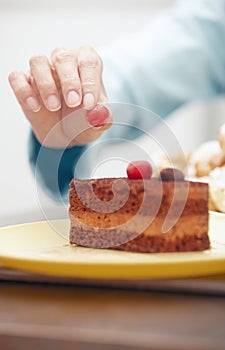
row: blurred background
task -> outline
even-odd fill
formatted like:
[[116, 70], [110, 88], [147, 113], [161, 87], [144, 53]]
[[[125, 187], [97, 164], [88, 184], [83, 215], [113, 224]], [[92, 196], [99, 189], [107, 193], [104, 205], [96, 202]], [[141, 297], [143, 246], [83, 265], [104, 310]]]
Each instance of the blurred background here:
[[[95, 46], [101, 46], [108, 43], [122, 34], [129, 33], [138, 29], [148, 21], [158, 12], [175, 2], [171, 0], [81, 0], [0, 0], [0, 37], [1, 41], [0, 88], [1, 114], [0, 143], [1, 172], [0, 183], [1, 208], [0, 217], [0, 226], [45, 219], [40, 207], [33, 176], [30, 170], [27, 158], [27, 140], [29, 132], [29, 126], [20, 109], [9, 87], [7, 78], [9, 73], [14, 70], [27, 70], [29, 57], [38, 53], [44, 53], [48, 55], [57, 46], [74, 47], [84, 44]], [[178, 110], [169, 118], [168, 122], [184, 150], [189, 152], [205, 140], [216, 138], [219, 127], [224, 121], [225, 99], [221, 98], [209, 103], [197, 103]], [[46, 197], [46, 204], [57, 218], [57, 206]]]

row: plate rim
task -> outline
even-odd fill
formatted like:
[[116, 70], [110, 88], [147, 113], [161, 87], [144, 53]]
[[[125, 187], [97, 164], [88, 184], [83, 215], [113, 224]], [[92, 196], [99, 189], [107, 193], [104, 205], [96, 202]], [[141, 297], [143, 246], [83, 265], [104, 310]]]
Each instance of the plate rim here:
[[[16, 269], [21, 269], [26, 271], [63, 277], [82, 278], [95, 278], [128, 279], [136, 279], [151, 278], [155, 279], [162, 278], [183, 278], [216, 275], [223, 273], [225, 274], [225, 254], [211, 256], [207, 255], [208, 250], [203, 251], [189, 252], [180, 252], [182, 258], [179, 262], [174, 260], [170, 261], [160, 260], [156, 262], [148, 261], [136, 261], [133, 263], [129, 261], [109, 262], [102, 263], [101, 261], [93, 263], [81, 261], [77, 262], [71, 261], [61, 261], [49, 260], [43, 257], [40, 260], [36, 258], [9, 255], [0, 251], [0, 264], [3, 263], [4, 267]], [[33, 225], [45, 225], [50, 223], [47, 221], [38, 221], [34, 222], [8, 226], [0, 228], [0, 235], [4, 230]], [[148, 253], [136, 253], [117, 251], [121, 254], [150, 254]], [[172, 253], [151, 253], [151, 255], [166, 255], [171, 256]], [[57, 221], [67, 221], [70, 219], [65, 219], [51, 220], [51, 222]], [[55, 232], [59, 236], [70, 245], [66, 238]], [[193, 258], [185, 260], [190, 253]], [[193, 260], [195, 253], [198, 258]], [[213, 212], [210, 216], [215, 216]], [[201, 258], [198, 254], [202, 254]], [[120, 267], [118, 270], [114, 268]], [[197, 269], [195, 269], [197, 263]]]

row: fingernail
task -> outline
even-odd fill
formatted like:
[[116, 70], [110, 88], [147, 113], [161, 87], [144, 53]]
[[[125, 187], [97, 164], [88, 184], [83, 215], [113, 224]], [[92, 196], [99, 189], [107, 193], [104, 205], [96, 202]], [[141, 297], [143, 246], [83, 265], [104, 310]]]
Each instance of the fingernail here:
[[70, 107], [74, 107], [78, 105], [80, 101], [80, 97], [78, 93], [75, 91], [70, 91], [67, 95], [67, 105]]
[[92, 109], [87, 112], [87, 117], [88, 123], [92, 126], [97, 127], [101, 127], [105, 125], [107, 120], [108, 119], [110, 115], [109, 110], [105, 107], [101, 105], [97, 105], [96, 107]]
[[26, 105], [27, 103], [28, 108], [34, 112], [38, 112], [39, 111], [41, 107], [39, 103], [36, 99], [37, 98], [32, 97], [28, 97], [26, 100]]
[[50, 95], [47, 99], [46, 104], [47, 102], [47, 106], [49, 110], [54, 111], [58, 110], [60, 107], [60, 102], [58, 98], [56, 98], [58, 97], [54, 95]]
[[89, 93], [87, 93], [86, 95], [85, 93], [83, 100], [83, 104], [85, 108], [89, 109], [93, 108], [94, 104], [95, 103], [93, 94]]

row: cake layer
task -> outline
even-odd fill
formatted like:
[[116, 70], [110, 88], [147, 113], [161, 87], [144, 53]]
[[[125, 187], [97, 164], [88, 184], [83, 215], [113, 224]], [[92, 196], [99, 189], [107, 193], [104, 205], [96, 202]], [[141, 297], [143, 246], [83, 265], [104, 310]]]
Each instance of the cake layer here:
[[[110, 234], [103, 229], [98, 230], [98, 232], [90, 228], [85, 227], [81, 225], [82, 226], [71, 226], [70, 237], [70, 243], [82, 246], [94, 248], [109, 248], [126, 251], [135, 252], [151, 253], [168, 252], [177, 252], [202, 251], [210, 248], [209, 238], [207, 232], [197, 233], [199, 234], [184, 233], [181, 235], [175, 235], [173, 231], [165, 234], [160, 234], [146, 235], [146, 233], [142, 233], [136, 237], [129, 240], [130, 236], [129, 233], [118, 230], [112, 230]], [[123, 240], [128, 242], [117, 245], [114, 243]]]

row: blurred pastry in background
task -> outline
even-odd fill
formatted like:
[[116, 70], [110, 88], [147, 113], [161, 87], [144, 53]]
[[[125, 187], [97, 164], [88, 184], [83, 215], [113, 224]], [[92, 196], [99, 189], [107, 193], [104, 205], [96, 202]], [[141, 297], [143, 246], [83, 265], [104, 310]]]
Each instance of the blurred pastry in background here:
[[225, 155], [225, 124], [223, 124], [220, 129], [219, 134], [219, 140], [220, 146], [222, 150], [224, 153]]
[[217, 211], [225, 213], [225, 124], [220, 127], [218, 140], [209, 141], [203, 144], [191, 154], [189, 161], [188, 167], [192, 170], [192, 174], [198, 181], [209, 182], [209, 210]]
[[225, 213], [225, 166], [221, 167], [218, 167], [211, 172], [209, 176], [209, 183], [210, 195], [211, 201], [216, 210]]
[[193, 166], [194, 170], [195, 176], [200, 177], [208, 176], [212, 170], [213, 171], [216, 168], [225, 165], [225, 153], [221, 148], [219, 142], [216, 140], [212, 140], [214, 141], [209, 141], [204, 143], [191, 154], [189, 161], [189, 166]]

